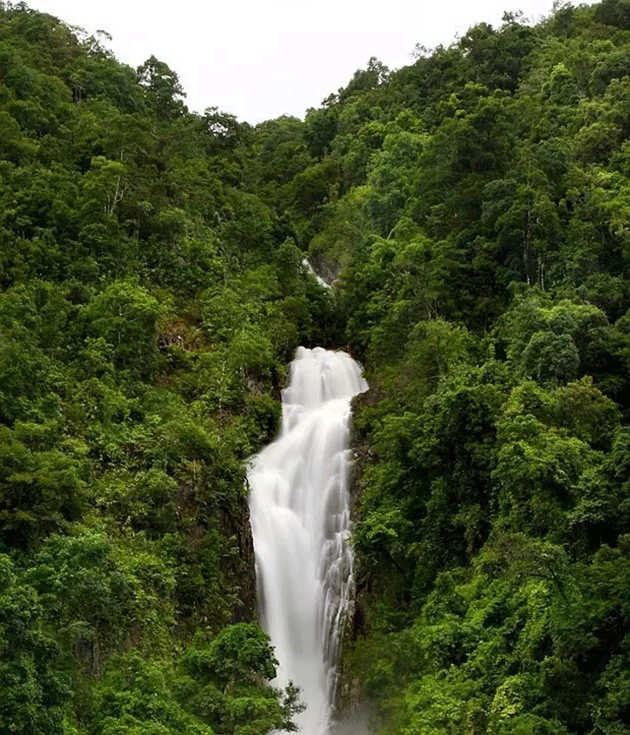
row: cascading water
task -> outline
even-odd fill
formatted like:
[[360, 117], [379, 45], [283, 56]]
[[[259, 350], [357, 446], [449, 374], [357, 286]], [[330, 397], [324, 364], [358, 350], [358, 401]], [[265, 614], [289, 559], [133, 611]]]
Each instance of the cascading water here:
[[358, 364], [345, 353], [300, 347], [292, 364], [290, 384], [283, 392], [283, 422], [280, 437], [253, 459], [248, 476], [250, 487], [250, 509], [263, 625], [269, 633], [280, 664], [277, 685], [283, 686], [292, 681], [300, 687], [306, 710], [296, 721], [305, 735], [325, 735], [329, 732], [341, 632], [352, 589], [352, 552], [349, 544], [350, 520], [347, 483], [349, 462], [347, 450], [351, 397], [368, 389]]
[[314, 269], [307, 258], [302, 259], [302, 264], [307, 271], [311, 274], [321, 286], [329, 290], [331, 287]]

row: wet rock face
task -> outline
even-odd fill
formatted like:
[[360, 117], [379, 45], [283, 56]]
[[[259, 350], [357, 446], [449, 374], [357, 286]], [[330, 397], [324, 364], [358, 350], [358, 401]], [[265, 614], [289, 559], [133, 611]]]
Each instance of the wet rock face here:
[[[364, 486], [364, 470], [370, 459], [370, 453], [368, 441], [368, 434], [360, 420], [361, 407], [372, 405], [374, 401], [374, 391], [370, 390], [353, 398], [352, 407], [353, 421], [351, 425], [350, 441], [351, 453], [351, 468], [349, 480], [349, 488], [351, 515], [354, 524], [356, 516], [356, 507]], [[349, 645], [360, 635], [364, 628], [364, 606], [362, 602], [365, 576], [362, 572], [362, 560], [355, 552], [355, 587], [354, 612], [352, 619], [348, 621], [346, 634]]]
[[321, 251], [316, 251], [309, 254], [309, 260], [316, 273], [325, 281], [330, 285], [336, 281], [342, 268], [341, 264], [334, 262]]
[[376, 404], [378, 400], [378, 392], [372, 388], [366, 392], [354, 397], [351, 404], [353, 417], [349, 442], [352, 451], [351, 472], [349, 483], [349, 489], [353, 515], [356, 503], [363, 488], [363, 474], [365, 466], [370, 460], [369, 437], [369, 431], [361, 420], [362, 409]]
[[[378, 399], [377, 390], [371, 389], [366, 392], [354, 397], [351, 404], [353, 420], [351, 426], [349, 445], [351, 449], [351, 467], [349, 479], [349, 489], [351, 513], [354, 522], [356, 506], [364, 487], [364, 470], [371, 457], [368, 440], [369, 433], [361, 421], [361, 409], [374, 404]], [[346, 732], [344, 723], [351, 723], [363, 711], [364, 699], [359, 681], [348, 666], [343, 657], [339, 669], [339, 682], [335, 707], [335, 719], [340, 722], [339, 730], [335, 729], [334, 734]], [[361, 558], [355, 554], [354, 566], [355, 574], [355, 591], [353, 603], [347, 619], [343, 637], [343, 652], [349, 651], [360, 634], [364, 631], [365, 625], [366, 597], [366, 576], [362, 571]]]
[[221, 522], [221, 532], [227, 538], [231, 539], [238, 549], [238, 554], [234, 558], [231, 564], [230, 575], [233, 581], [234, 586], [239, 589], [239, 594], [232, 613], [232, 623], [245, 622], [254, 622], [257, 618], [256, 581], [254, 551], [248, 505], [245, 498], [238, 508], [229, 512], [223, 511]]

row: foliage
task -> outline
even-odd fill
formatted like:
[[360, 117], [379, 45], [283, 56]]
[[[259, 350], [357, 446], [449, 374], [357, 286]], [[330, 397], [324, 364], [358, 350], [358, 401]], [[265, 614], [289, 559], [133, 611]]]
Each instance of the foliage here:
[[[221, 665], [245, 666], [237, 642], [239, 629], [259, 652], [261, 662], [240, 693], [225, 694], [221, 733], [260, 733], [293, 727], [292, 717], [299, 709], [297, 690], [277, 691], [265, 682], [275, 676], [272, 650], [260, 630], [225, 626], [255, 616], [255, 584], [245, 482], [245, 460], [275, 435], [279, 421], [278, 398], [287, 361], [299, 343], [325, 342], [332, 301], [302, 268], [302, 254], [274, 208], [282, 200], [286, 180], [310, 162], [304, 143], [294, 142], [300, 121], [270, 124], [266, 143], [228, 114], [210, 108], [202, 115], [188, 113], [177, 73], [153, 56], [135, 70], [119, 63], [106, 47], [106, 33], [95, 37], [21, 4], [0, 3], [0, 549], [0, 655], [3, 698], [0, 731], [22, 733], [215, 732], [196, 711], [185, 707], [175, 683], [186, 676], [195, 633], [221, 647]], [[255, 155], [263, 149], [265, 166], [277, 166], [276, 186], [247, 188], [258, 176]]]
[[[177, 73], [153, 56], [135, 70], [115, 60], [101, 32], [94, 37], [22, 4], [0, 3], [0, 674], [0, 730], [19, 733], [211, 733], [253, 735], [294, 728], [299, 692], [270, 686], [277, 665], [267, 636], [254, 625], [255, 586], [244, 464], [278, 429], [286, 365], [298, 344], [345, 347], [364, 363], [372, 390], [354, 402], [357, 615], [343, 664], [340, 692], [360, 689], [374, 710], [374, 730], [385, 735], [444, 733], [617, 735], [630, 731], [628, 564], [630, 525], [630, 314], [629, 259], [630, 17], [627, 0], [604, 0], [595, 6], [560, 4], [536, 26], [509, 12], [497, 29], [481, 22], [448, 47], [417, 49], [413, 64], [392, 71], [375, 59], [302, 120], [285, 116], [253, 127], [216, 108], [190, 114]], [[306, 255], [332, 288], [323, 289], [301, 264]]]
[[357, 679], [374, 709], [374, 729], [380, 733], [622, 733], [630, 726], [623, 662], [630, 623], [617, 591], [626, 587], [623, 554], [629, 519], [624, 449], [629, 410], [627, 320], [628, 307], [626, 200], [628, 168], [625, 164], [628, 34], [626, 3], [604, 2], [595, 6], [557, 6], [551, 16], [533, 27], [517, 14], [506, 14], [499, 29], [480, 23], [449, 48], [419, 49], [414, 65], [378, 76], [365, 71], [307, 116], [305, 138], [321, 170], [339, 170], [337, 190], [328, 185], [298, 233], [309, 240], [312, 256], [338, 272], [337, 300], [347, 320], [346, 342], [364, 362], [372, 392], [355, 400], [356, 492], [357, 613], [352, 645], [343, 663], [347, 684]]
[[0, 728], [6, 733], [63, 734], [63, 709], [69, 695], [69, 689], [64, 677], [57, 670], [60, 650], [52, 638], [41, 630], [43, 607], [34, 589], [21, 581], [16, 574], [10, 559], [5, 553], [0, 558], [0, 683], [3, 695], [0, 705]]

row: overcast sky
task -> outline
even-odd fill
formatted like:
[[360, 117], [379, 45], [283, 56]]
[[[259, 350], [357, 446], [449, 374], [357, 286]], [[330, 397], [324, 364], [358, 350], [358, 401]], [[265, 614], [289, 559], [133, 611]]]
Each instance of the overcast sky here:
[[136, 67], [153, 54], [177, 72], [186, 92], [189, 109], [200, 112], [211, 105], [253, 123], [287, 114], [302, 117], [308, 107], [317, 107], [327, 95], [346, 85], [356, 69], [365, 67], [371, 55], [393, 69], [412, 62], [410, 55], [416, 44], [432, 47], [446, 45], [470, 26], [481, 21], [499, 25], [504, 10], [522, 10], [527, 17], [539, 19], [550, 12], [553, 0], [377, 0], [320, 0], [308, 3], [297, 0], [205, 0], [179, 0], [163, 3], [158, 0], [27, 0], [29, 5], [92, 32], [102, 28], [114, 37], [109, 45], [119, 60]]

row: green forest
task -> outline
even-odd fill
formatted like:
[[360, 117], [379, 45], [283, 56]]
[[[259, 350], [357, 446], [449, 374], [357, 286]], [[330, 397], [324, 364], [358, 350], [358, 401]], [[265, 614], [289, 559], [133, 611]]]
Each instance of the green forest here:
[[[22, 4], [0, 3], [0, 735], [255, 735], [292, 730], [302, 705], [295, 687], [273, 688], [277, 662], [268, 637], [257, 625], [253, 549], [248, 517], [246, 461], [277, 434], [288, 364], [298, 344], [344, 349], [363, 364], [371, 389], [354, 400], [353, 483], [356, 605], [345, 636], [341, 709], [366, 706], [376, 735], [630, 735], [630, 0], [606, 0], [589, 6], [558, 3], [550, 16], [534, 25], [517, 13], [506, 13], [499, 28], [478, 24], [447, 47], [416, 48], [412, 64], [392, 72], [375, 58], [302, 120], [287, 116], [252, 126], [215, 107], [192, 114], [176, 72], [153, 56], [136, 70], [114, 59], [105, 33], [90, 34]], [[301, 264], [304, 256], [333, 287], [323, 289]]]

